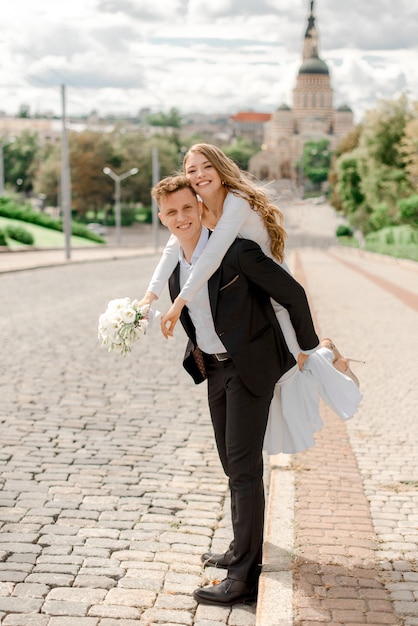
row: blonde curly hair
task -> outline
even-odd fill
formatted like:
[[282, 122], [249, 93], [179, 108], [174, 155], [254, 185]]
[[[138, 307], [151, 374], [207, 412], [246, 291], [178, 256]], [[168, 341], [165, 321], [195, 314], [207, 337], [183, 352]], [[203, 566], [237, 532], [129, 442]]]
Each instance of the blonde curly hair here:
[[282, 263], [284, 257], [284, 246], [287, 235], [283, 225], [283, 215], [277, 207], [272, 204], [267, 194], [250, 179], [249, 175], [242, 171], [234, 161], [228, 157], [216, 145], [201, 143], [193, 145], [185, 155], [183, 163], [184, 172], [188, 157], [192, 153], [199, 152], [207, 158], [217, 171], [226, 190], [242, 197], [249, 202], [251, 208], [261, 216], [266, 226], [270, 239], [270, 247], [272, 255]]

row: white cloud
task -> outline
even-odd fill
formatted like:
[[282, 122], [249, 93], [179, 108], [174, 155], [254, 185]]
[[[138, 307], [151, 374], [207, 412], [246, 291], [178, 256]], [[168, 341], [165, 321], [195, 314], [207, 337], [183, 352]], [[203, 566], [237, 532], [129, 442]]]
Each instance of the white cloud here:
[[[101, 113], [135, 113], [141, 108], [168, 109], [174, 105], [184, 112], [192, 111], [229, 113], [248, 108], [261, 111], [272, 111], [284, 101], [290, 104], [300, 62], [309, 4], [308, 0], [210, 0], [96, 0], [73, 0], [63, 3], [52, 0], [17, 0], [9, 4], [0, 24], [0, 109], [14, 114], [22, 103], [30, 104], [32, 112], [50, 109], [59, 114], [59, 85], [68, 83], [69, 114], [77, 114], [96, 109]], [[315, 4], [321, 57], [329, 64], [336, 104], [349, 103], [359, 120], [366, 110], [373, 107], [379, 97], [393, 98], [401, 89], [409, 90], [412, 98], [418, 99], [418, 50], [416, 39], [418, 15], [410, 0], [397, 0], [396, 7], [390, 0], [352, 0], [348, 4], [331, 0], [318, 0]]]

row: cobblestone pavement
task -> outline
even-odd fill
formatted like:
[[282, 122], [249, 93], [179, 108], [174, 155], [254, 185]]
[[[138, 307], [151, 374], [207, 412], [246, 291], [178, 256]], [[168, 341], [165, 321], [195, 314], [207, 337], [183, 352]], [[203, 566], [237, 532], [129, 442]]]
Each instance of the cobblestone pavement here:
[[[268, 534], [267, 554], [286, 553], [286, 561], [270, 562], [263, 575], [265, 593], [257, 608], [238, 604], [234, 609], [196, 606], [190, 594], [195, 587], [224, 574], [213, 569], [201, 570], [200, 555], [209, 548], [222, 551], [230, 540], [227, 487], [214, 446], [203, 386], [194, 386], [180, 366], [185, 340], [180, 328], [172, 341], [164, 341], [157, 328], [135, 346], [132, 355], [124, 359], [101, 348], [96, 335], [97, 319], [110, 298], [141, 295], [157, 259], [154, 255], [1, 274], [0, 278], [2, 357], [1, 363], [0, 538], [0, 623], [5, 626], [118, 626], [145, 624], [213, 626], [316, 626], [328, 624], [383, 626], [418, 626], [418, 576], [416, 566], [418, 535], [417, 401], [416, 336], [417, 265], [327, 246], [333, 245], [336, 220], [327, 206], [302, 203], [285, 209], [289, 234], [289, 261], [298, 278], [306, 284], [320, 333], [332, 337], [345, 353], [367, 361], [366, 365], [352, 365], [361, 380], [365, 400], [357, 416], [345, 425], [324, 409], [324, 425], [314, 449], [291, 457], [272, 457], [270, 472], [277, 485], [274, 495], [278, 511], [275, 535]], [[284, 567], [291, 606], [282, 606], [280, 585], [269, 596], [269, 585]], [[291, 548], [285, 530], [284, 509], [293, 511]], [[159, 304], [162, 310], [168, 302], [164, 297]]]

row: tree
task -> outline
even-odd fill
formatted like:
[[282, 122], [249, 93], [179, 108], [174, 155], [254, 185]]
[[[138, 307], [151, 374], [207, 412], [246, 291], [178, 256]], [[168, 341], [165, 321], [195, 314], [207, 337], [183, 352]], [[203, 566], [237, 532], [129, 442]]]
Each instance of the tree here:
[[357, 127], [337, 148], [336, 154], [341, 154], [334, 161], [330, 179], [333, 185], [332, 204], [348, 216], [351, 223], [361, 227], [366, 232], [402, 222], [404, 219], [399, 209], [399, 200], [410, 196], [413, 186], [418, 140], [417, 136], [418, 130], [415, 126], [410, 104], [405, 94], [397, 99], [380, 101], [377, 108], [367, 113], [361, 126]]
[[222, 149], [226, 155], [236, 162], [239, 167], [243, 170], [247, 170], [249, 161], [254, 154], [260, 150], [260, 146], [257, 146], [247, 139], [243, 138], [237, 139], [237, 141], [230, 145], [223, 146]]
[[364, 201], [364, 196], [361, 189], [361, 177], [359, 171], [359, 156], [358, 151], [353, 151], [342, 154], [336, 162], [337, 176], [338, 181], [336, 187], [336, 191], [341, 203], [343, 211], [347, 216], [352, 215]]
[[4, 161], [5, 181], [16, 190], [29, 193], [33, 190], [34, 178], [38, 163], [38, 159], [40, 152], [40, 145], [38, 133], [25, 130], [16, 137], [14, 142], [7, 145], [4, 150]]
[[396, 100], [382, 100], [377, 109], [369, 112], [366, 116], [359, 144], [362, 155], [359, 165], [359, 171], [362, 181], [361, 186], [364, 197], [364, 204], [370, 214], [370, 220], [366, 230], [376, 230], [397, 223], [399, 215], [398, 206], [399, 199], [410, 195], [411, 190], [408, 179], [401, 147], [406, 125], [411, 117], [410, 106], [406, 95], [402, 95]]
[[415, 102], [414, 109], [411, 119], [408, 120], [405, 126], [404, 133], [401, 143], [401, 151], [407, 174], [411, 186], [415, 192], [418, 192], [418, 102]]
[[121, 159], [115, 154], [111, 139], [108, 135], [91, 131], [85, 131], [81, 133], [71, 133], [70, 138], [70, 157], [72, 200], [72, 210], [81, 217], [85, 216], [88, 210], [96, 212], [103, 207], [103, 205], [112, 201], [114, 184], [103, 172], [104, 167], [109, 166], [113, 168], [120, 163]]
[[155, 135], [149, 139], [141, 130], [135, 133], [121, 134], [117, 139], [118, 153], [121, 154], [123, 171], [132, 167], [137, 167], [139, 170], [138, 174], [126, 181], [130, 185], [126, 185], [125, 194], [125, 199], [136, 200], [148, 206], [151, 202], [151, 198], [150, 193], [152, 185], [152, 155], [153, 147], [157, 148], [160, 167], [160, 176], [161, 178], [175, 172], [179, 166], [179, 155], [178, 140], [176, 136], [171, 137], [164, 135]]
[[34, 185], [33, 189], [36, 194], [43, 194], [45, 197], [45, 205], [50, 206], [58, 206], [59, 202], [60, 175], [61, 173], [61, 150], [59, 145], [49, 143], [45, 143], [40, 152], [40, 156], [34, 178]]
[[411, 108], [406, 94], [402, 94], [398, 99], [392, 100], [381, 100], [377, 109], [367, 112], [360, 140], [360, 145], [366, 149], [368, 157], [377, 163], [390, 167], [401, 168], [405, 166], [401, 149], [401, 144], [405, 131], [405, 126], [411, 118]]
[[172, 107], [168, 113], [160, 112], [153, 114], [147, 115], [146, 121], [152, 126], [156, 126], [176, 128], [181, 128], [182, 124], [182, 119], [178, 109]]
[[327, 180], [331, 162], [331, 154], [328, 148], [329, 142], [327, 139], [323, 139], [316, 141], [308, 141], [304, 144], [302, 156], [302, 160], [304, 176], [308, 178], [315, 187], [319, 188], [322, 182]]

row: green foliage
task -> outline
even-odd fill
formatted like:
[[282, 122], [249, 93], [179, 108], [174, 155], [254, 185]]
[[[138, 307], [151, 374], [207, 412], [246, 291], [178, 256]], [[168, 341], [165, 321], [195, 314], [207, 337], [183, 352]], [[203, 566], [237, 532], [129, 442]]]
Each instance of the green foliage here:
[[359, 206], [364, 202], [364, 196], [361, 187], [361, 179], [359, 171], [359, 155], [354, 151], [347, 154], [343, 154], [336, 162], [337, 174], [337, 180], [336, 191], [339, 197], [343, 211], [347, 215], [354, 213]]
[[27, 245], [33, 245], [34, 241], [33, 235], [27, 229], [22, 226], [7, 226], [5, 230], [6, 234], [9, 238], [24, 244]]
[[0, 229], [0, 246], [7, 246], [7, 240], [6, 233], [3, 231], [5, 230]]
[[407, 225], [388, 227], [375, 232], [369, 233], [365, 239], [365, 248], [366, 250], [382, 254], [387, 254], [399, 258], [403, 258], [418, 261], [418, 229]]
[[398, 205], [399, 211], [400, 219], [406, 223], [418, 225], [418, 194], [415, 194], [407, 198], [400, 200]]
[[381, 203], [376, 206], [374, 210], [370, 215], [368, 225], [369, 226], [368, 230], [375, 231], [385, 228], [385, 227], [393, 225], [393, 220], [390, 214], [389, 207], [385, 203]]
[[16, 137], [13, 143], [6, 145], [4, 149], [4, 161], [5, 183], [15, 190], [27, 192], [32, 191], [40, 154], [40, 143], [38, 133], [25, 130]]
[[[131, 226], [136, 220], [137, 215], [137, 211], [136, 207], [131, 206], [127, 207], [121, 206], [121, 226]], [[116, 219], [113, 213], [111, 215], [107, 214], [106, 221], [106, 226], [114, 226], [116, 222]]]
[[142, 206], [142, 207], [138, 209], [136, 216], [136, 220], [141, 223], [145, 223], [150, 224], [152, 223], [152, 206]]
[[339, 237], [351, 237], [353, 233], [351, 228], [350, 227], [346, 225], [341, 224], [337, 227], [336, 232], [336, 236]]
[[404, 135], [405, 127], [411, 116], [410, 107], [407, 96], [404, 94], [397, 99], [391, 100], [381, 100], [378, 109], [371, 111], [367, 114], [363, 132], [360, 139], [360, 144], [365, 147], [370, 158], [376, 162], [389, 167], [402, 168], [405, 166], [401, 149], [401, 141]]
[[[334, 160], [329, 180], [332, 185], [331, 201], [335, 207], [348, 217], [350, 223], [363, 230], [365, 234], [393, 225], [405, 223], [416, 224], [416, 209], [413, 202], [404, 204], [404, 200], [411, 196], [413, 179], [411, 167], [411, 154], [405, 155], [404, 133], [409, 129], [411, 134], [414, 128], [410, 121], [414, 114], [406, 96], [404, 95], [397, 99], [381, 101], [377, 109], [368, 112], [361, 127], [357, 127], [357, 131], [340, 144], [337, 149], [338, 158]], [[415, 113], [418, 117], [418, 106]]]
[[[18, 205], [9, 201], [4, 198], [0, 198], [0, 216], [23, 221], [38, 225], [43, 227], [62, 232], [63, 225], [61, 220], [55, 220], [46, 213], [36, 212], [26, 205]], [[98, 243], [105, 243], [104, 239], [98, 235], [88, 230], [85, 225], [73, 221], [71, 226], [72, 234], [89, 239]]]
[[[107, 202], [111, 202], [114, 192], [114, 182], [107, 176], [103, 172], [104, 167], [109, 166], [113, 169], [120, 163], [121, 159], [116, 146], [112, 143], [110, 136], [90, 131], [70, 135], [70, 158], [72, 202], [72, 210], [79, 215], [84, 215], [89, 210], [97, 211]], [[133, 165], [128, 166], [129, 170]]]
[[155, 126], [177, 128], [181, 128], [182, 124], [182, 118], [177, 108], [172, 107], [168, 113], [160, 112], [153, 114], [147, 116], [146, 120], [151, 126]]
[[329, 142], [327, 139], [323, 139], [316, 141], [308, 141], [304, 144], [302, 158], [304, 176], [308, 178], [316, 187], [319, 187], [321, 183], [326, 181], [327, 179], [331, 161], [331, 153], [328, 148]]
[[252, 156], [260, 150], [260, 146], [257, 146], [247, 139], [239, 139], [231, 145], [222, 146], [222, 149], [226, 155], [230, 158], [243, 170], [247, 170], [249, 161]]

